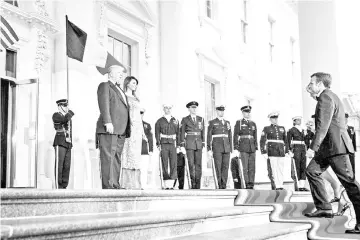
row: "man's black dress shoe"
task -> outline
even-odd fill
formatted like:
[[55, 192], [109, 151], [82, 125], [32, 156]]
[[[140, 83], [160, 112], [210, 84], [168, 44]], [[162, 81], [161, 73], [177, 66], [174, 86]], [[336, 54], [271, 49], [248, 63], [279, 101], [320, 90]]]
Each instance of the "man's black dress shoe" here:
[[334, 216], [332, 212], [332, 210], [316, 210], [315, 212], [311, 213], [306, 213], [305, 216], [311, 218], [333, 218]]
[[354, 229], [349, 229], [344, 232], [347, 234], [360, 234], [360, 224], [356, 224]]
[[310, 192], [308, 191], [311, 191], [306, 188], [301, 188], [300, 192], [301, 191]]
[[276, 190], [284, 190], [284, 188], [276, 188]]

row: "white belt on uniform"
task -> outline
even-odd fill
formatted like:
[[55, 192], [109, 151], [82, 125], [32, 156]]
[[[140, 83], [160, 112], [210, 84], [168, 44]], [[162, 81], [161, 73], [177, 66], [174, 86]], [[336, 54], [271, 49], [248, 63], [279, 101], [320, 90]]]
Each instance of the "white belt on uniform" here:
[[228, 135], [226, 134], [214, 134], [216, 135], [212, 135], [212, 138], [224, 137], [228, 137]]
[[304, 141], [301, 141], [293, 140], [292, 139], [291, 144], [294, 144], [305, 145]]
[[160, 133], [160, 138], [165, 138], [176, 139], [176, 135], [175, 134], [169, 135], [167, 135]]
[[272, 142], [277, 143], [283, 143], [284, 145], [284, 141], [282, 140], [273, 140], [269, 139], [271, 140], [267, 140], [266, 143]]

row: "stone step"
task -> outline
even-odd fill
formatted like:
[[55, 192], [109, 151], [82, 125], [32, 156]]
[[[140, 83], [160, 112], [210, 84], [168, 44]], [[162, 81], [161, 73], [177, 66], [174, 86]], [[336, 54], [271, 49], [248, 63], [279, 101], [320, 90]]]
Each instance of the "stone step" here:
[[234, 206], [234, 201], [239, 192], [235, 190], [154, 190], [139, 191], [133, 190], [65, 190], [15, 189], [0, 189], [1, 201], [1, 216], [5, 218], [16, 217], [36, 216], [57, 215], [71, 214], [92, 213], [119, 212], [129, 211], [154, 210], [190, 209], [226, 207]]
[[311, 228], [311, 224], [285, 223], [274, 223], [272, 222], [270, 223], [253, 226], [236, 228], [213, 232], [204, 233], [200, 234], [170, 238], [168, 239], [175, 240], [233, 240], [237, 239], [246, 240], [281, 240], [279, 239], [288, 240], [288, 239], [295, 240], [308, 240], [307, 231]]
[[218, 231], [236, 228], [240, 226], [245, 227], [269, 223], [269, 215], [274, 207], [264, 206], [257, 207], [247, 206], [239, 206], [237, 207], [216, 208], [183, 210], [175, 211], [148, 211], [84, 214], [57, 216], [45, 216], [29, 217], [9, 218], [1, 219], [1, 239], [8, 239], [82, 239], [86, 240], [97, 239], [157, 239], [204, 233], [211, 231]]

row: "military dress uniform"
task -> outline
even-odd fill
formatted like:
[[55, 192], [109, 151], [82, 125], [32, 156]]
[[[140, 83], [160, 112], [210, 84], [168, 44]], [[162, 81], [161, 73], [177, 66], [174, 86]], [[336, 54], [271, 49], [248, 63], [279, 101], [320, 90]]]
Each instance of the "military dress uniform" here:
[[[161, 148], [161, 157], [163, 173], [163, 178], [165, 181], [166, 188], [172, 188], [174, 182], [177, 178], [177, 155], [176, 148], [179, 144], [178, 145], [179, 124], [177, 120], [173, 117], [169, 118], [169, 120], [164, 116], [157, 120], [155, 127], [155, 133], [156, 145]], [[170, 165], [170, 172], [168, 169]], [[172, 183], [166, 183], [170, 181]]]
[[[264, 128], [261, 135], [260, 143], [261, 153], [268, 155], [268, 174], [271, 184], [272, 190], [279, 189], [283, 189], [284, 162], [285, 158], [285, 154], [288, 153], [288, 145], [285, 127], [272, 124]], [[269, 114], [269, 117], [276, 116], [274, 112], [273, 114]]]
[[[242, 163], [244, 179], [247, 189], [253, 189], [255, 180], [255, 166], [256, 150], [258, 150], [257, 135], [257, 125], [252, 121], [244, 118], [236, 122], [234, 129], [234, 139], [233, 137], [234, 145], [234, 149], [240, 151], [240, 156]], [[251, 111], [251, 106], [245, 106], [240, 109], [243, 111]]]
[[[55, 149], [55, 182], [56, 188], [60, 188], [65, 189], [68, 185], [70, 172], [71, 160], [72, 138], [72, 122], [71, 120], [74, 114], [70, 109], [65, 115], [60, 112], [55, 112], [52, 117], [53, 122], [56, 132], [53, 144], [53, 146]], [[67, 106], [68, 102], [65, 98], [60, 100], [56, 101], [57, 104]]]
[[301, 130], [294, 126], [288, 131], [287, 135], [289, 147], [290, 151], [292, 151], [294, 155], [293, 157], [295, 161], [296, 170], [298, 181], [299, 179], [299, 190], [302, 191], [304, 190], [304, 186], [306, 178], [306, 150], [307, 150], [305, 142], [305, 134], [303, 129], [301, 129]]
[[[183, 118], [181, 122], [180, 139], [180, 146], [186, 148], [186, 154], [188, 161], [191, 180], [192, 189], [200, 189], [201, 184], [202, 166], [202, 149], [205, 145], [205, 134], [204, 119], [199, 116], [195, 116], [193, 120], [192, 115], [187, 115], [189, 116]], [[198, 106], [198, 102], [191, 102], [186, 105], [187, 109], [193, 104]]]
[[[212, 150], [215, 166], [219, 189], [226, 189], [229, 167], [230, 154], [232, 150], [232, 143], [231, 136], [232, 138], [231, 126], [229, 121], [223, 119], [215, 118], [209, 122], [207, 136], [207, 149], [208, 151]], [[225, 108], [218, 107], [217, 110], [220, 110]]]
[[[347, 126], [347, 131], [349, 135], [352, 142], [354, 148], [354, 152], [356, 152], [356, 135], [355, 130], [353, 126]], [[349, 158], [353, 169], [354, 175], [355, 173], [355, 153], [349, 153]], [[345, 116], [347, 118], [350, 116], [346, 113]]]

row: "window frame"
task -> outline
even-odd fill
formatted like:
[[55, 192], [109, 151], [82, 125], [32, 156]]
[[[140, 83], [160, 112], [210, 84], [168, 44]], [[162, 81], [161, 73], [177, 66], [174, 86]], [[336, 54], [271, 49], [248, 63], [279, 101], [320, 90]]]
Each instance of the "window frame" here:
[[241, 27], [242, 39], [242, 43], [246, 44], [247, 42], [247, 31], [248, 25], [247, 12], [247, 8], [248, 0], [244, 0], [242, 1], [243, 13], [241, 19]]
[[[5, 76], [15, 78], [16, 80], [17, 70], [17, 51], [16, 51], [9, 49], [5, 49]], [[12, 75], [11, 73], [13, 72], [9, 71], [8, 70], [8, 53], [11, 53], [9, 52], [13, 53], [14, 58], [13, 62], [13, 66], [14, 70]]]
[[[133, 60], [132, 51], [132, 45], [129, 43], [110, 34], [108, 36], [108, 43], [109, 45], [109, 41], [112, 40], [112, 44], [113, 44], [111, 53], [118, 61], [124, 65], [127, 71], [127, 75], [130, 76], [133, 71], [132, 60]], [[121, 54], [121, 60], [117, 59], [115, 53], [114, 54], [115, 48], [115, 44], [117, 43], [121, 43], [121, 49], [122, 47]], [[128, 45], [127, 46], [129, 50], [128, 55], [128, 61], [129, 65], [124, 64], [124, 45]], [[108, 44], [108, 51], [110, 50]]]

